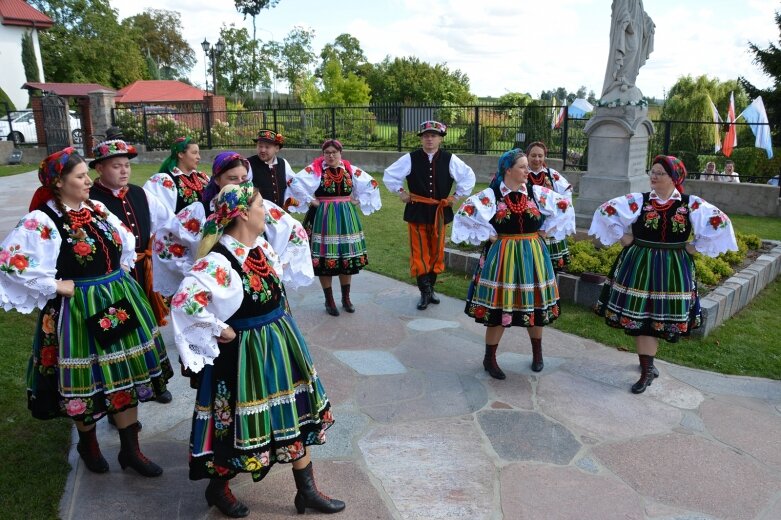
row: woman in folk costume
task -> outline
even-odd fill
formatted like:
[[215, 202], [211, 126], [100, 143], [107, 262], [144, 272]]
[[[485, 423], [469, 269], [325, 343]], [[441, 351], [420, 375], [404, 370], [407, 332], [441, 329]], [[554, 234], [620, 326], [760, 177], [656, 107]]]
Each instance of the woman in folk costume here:
[[659, 155], [654, 158], [650, 174], [651, 192], [632, 193], [609, 200], [596, 210], [589, 231], [605, 245], [621, 242], [624, 248], [616, 260], [596, 306], [596, 311], [610, 326], [624, 329], [625, 333], [635, 337], [642, 377], [631, 387], [632, 393], [643, 393], [658, 375], [654, 363], [659, 337], [673, 343], [700, 325], [700, 309], [692, 254], [697, 252], [714, 257], [724, 252], [738, 249], [729, 217], [717, 208], [697, 196], [684, 194], [683, 184], [687, 174], [684, 164], [676, 157]]
[[190, 204], [201, 201], [203, 190], [208, 182], [208, 176], [197, 169], [200, 161], [199, 145], [187, 137], [180, 137], [175, 140], [171, 147], [171, 153], [161, 164], [160, 173], [155, 174], [144, 184], [143, 188], [161, 200], [173, 213], [177, 213]]
[[574, 211], [569, 200], [544, 187], [528, 185], [528, 163], [525, 155], [519, 148], [503, 153], [499, 160], [498, 172], [488, 188], [466, 200], [455, 214], [451, 239], [456, 243], [465, 242], [475, 245], [486, 242], [467, 296], [465, 313], [486, 326], [484, 369], [495, 379], [504, 379], [505, 375], [496, 362], [496, 350], [506, 327], [517, 326], [526, 327], [531, 341], [533, 355], [532, 370], [538, 372], [543, 369], [542, 342], [543, 327], [556, 319], [560, 313], [558, 288], [553, 267], [543, 237], [550, 236], [561, 239], [575, 231]]
[[128, 465], [144, 476], [157, 477], [163, 470], [140, 452], [138, 444], [137, 407], [139, 402], [153, 400], [164, 393], [172, 371], [154, 316], [141, 287], [125, 270], [132, 269], [135, 257], [135, 237], [102, 204], [89, 200], [90, 179], [86, 162], [72, 147], [46, 157], [39, 167], [38, 176], [42, 185], [36, 192], [30, 205], [30, 211], [0, 245], [0, 300], [4, 309], [28, 313], [37, 307], [41, 309], [27, 375], [28, 405], [34, 417], [44, 419], [65, 416], [74, 419], [79, 436], [77, 449], [89, 471], [106, 473], [110, 467], [100, 451], [94, 424], [106, 414], [113, 415], [120, 434], [119, 463], [124, 470]]
[[[155, 264], [155, 289], [166, 295], [171, 295], [176, 291], [184, 275], [196, 261], [196, 255], [202, 236], [202, 228], [207, 216], [214, 212], [214, 197], [225, 186], [249, 181], [247, 160], [237, 152], [227, 151], [216, 155], [212, 167], [212, 176], [202, 192], [202, 201], [187, 206], [176, 215], [179, 224], [161, 230], [155, 240], [154, 251], [157, 256]], [[264, 199], [263, 203], [266, 210], [266, 224], [264, 237], [278, 254], [281, 263], [284, 267], [283, 281], [287, 289], [294, 289], [311, 284], [314, 278], [307, 235], [300, 223], [275, 204]], [[187, 233], [177, 233], [178, 227], [183, 227]]]
[[318, 276], [325, 296], [325, 306], [329, 315], [336, 316], [340, 314], [333, 297], [332, 286], [332, 277], [338, 274], [341, 287], [341, 302], [345, 312], [352, 313], [355, 309], [350, 298], [351, 277], [369, 264], [363, 230], [356, 207], [360, 208], [364, 215], [368, 215], [381, 208], [381, 200], [377, 182], [367, 173], [342, 159], [342, 145], [338, 140], [328, 139], [322, 145], [323, 156], [295, 175], [289, 187], [288, 196], [299, 204], [290, 206], [290, 211], [303, 212], [309, 210], [306, 220], [311, 226], [311, 251], [314, 274]]
[[241, 518], [250, 512], [232, 493], [227, 482], [239, 473], [250, 473], [255, 482], [261, 480], [275, 463], [291, 462], [298, 492], [294, 503], [300, 514], [309, 507], [325, 513], [336, 513], [345, 507], [344, 503], [321, 494], [315, 487], [310, 456], [305, 446], [324, 443], [324, 431], [333, 424], [329, 403], [312, 362], [306, 343], [295, 322], [282, 305], [279, 264], [273, 251], [261, 236], [265, 225], [265, 209], [257, 189], [248, 182], [224, 187], [215, 199], [215, 211], [208, 219], [196, 262], [172, 299], [172, 319], [180, 358], [186, 368], [199, 375], [190, 446], [190, 479], [195, 480], [207, 478], [206, 501], [228, 516]]
[[[530, 185], [543, 186], [552, 190], [572, 202], [572, 186], [559, 172], [546, 165], [547, 147], [543, 142], [536, 141], [530, 144], [526, 149], [529, 165], [529, 174], [528, 181]], [[555, 270], [560, 270], [570, 263], [570, 254], [566, 239], [559, 240], [547, 236], [544, 240], [548, 248], [550, 257]]]

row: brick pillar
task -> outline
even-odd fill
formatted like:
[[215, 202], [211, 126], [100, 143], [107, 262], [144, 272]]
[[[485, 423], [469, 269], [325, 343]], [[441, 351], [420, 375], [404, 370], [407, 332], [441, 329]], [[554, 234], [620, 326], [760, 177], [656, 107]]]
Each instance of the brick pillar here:
[[[90, 127], [89, 133], [85, 133], [85, 152], [87, 148], [86, 142], [90, 142], [89, 151], [91, 157], [91, 150], [97, 143], [93, 141], [92, 134], [96, 133], [101, 134], [105, 134], [107, 129], [112, 125], [112, 111], [115, 107], [115, 100], [116, 92], [109, 90], [101, 89], [88, 93], [88, 104], [89, 108], [88, 113], [90, 117], [88, 122]], [[86, 122], [83, 117], [83, 124]]]
[[38, 143], [36, 146], [46, 148], [47, 143], [44, 125], [42, 97], [38, 96], [31, 96], [30, 100], [32, 109], [34, 113], [34, 119], [36, 127], [37, 141]]

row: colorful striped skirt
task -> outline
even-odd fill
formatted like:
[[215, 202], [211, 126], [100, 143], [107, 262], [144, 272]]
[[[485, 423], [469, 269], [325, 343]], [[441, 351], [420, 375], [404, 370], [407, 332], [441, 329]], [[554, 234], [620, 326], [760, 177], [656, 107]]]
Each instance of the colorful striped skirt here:
[[[104, 415], [120, 412], [137, 405], [139, 401], [150, 401], [166, 391], [167, 381], [174, 375], [152, 311], [142, 289], [133, 278], [121, 270], [98, 277], [74, 279], [75, 289], [73, 298], [53, 298], [40, 313], [27, 372], [28, 406], [34, 416], [42, 420], [64, 415], [91, 425]], [[138, 319], [139, 326], [111, 344], [98, 344], [87, 327], [86, 319], [123, 298], [129, 302], [129, 308], [122, 310]]]
[[553, 266], [556, 271], [561, 270], [570, 264], [570, 253], [567, 241], [566, 239], [559, 241], [552, 237], [546, 237], [544, 240], [549, 252], [550, 258]]
[[319, 197], [320, 204], [316, 209], [312, 219], [311, 246], [314, 272], [316, 276], [330, 276], [343, 274], [348, 275], [358, 273], [368, 262], [367, 252], [364, 234], [356, 206], [351, 203], [349, 197]]
[[688, 336], [691, 330], [700, 326], [701, 318], [695, 275], [695, 268], [692, 256], [684, 249], [685, 243], [676, 244], [656, 243], [636, 239], [633, 244], [623, 249], [616, 260], [595, 308], [597, 314], [604, 316], [607, 324], [613, 327], [624, 329], [625, 333], [634, 336], [655, 336], [675, 343], [680, 336]]
[[555, 274], [546, 246], [537, 233], [516, 235], [500, 235], [498, 240], [485, 246], [468, 292], [465, 312], [477, 322], [489, 326], [497, 325], [530, 327], [547, 325], [559, 316], [559, 295]]
[[329, 402], [311, 359], [305, 340], [291, 317], [281, 307], [267, 314], [247, 319], [228, 321], [238, 335], [232, 342], [220, 344], [220, 353], [213, 365], [206, 365], [202, 372], [196, 398], [190, 445], [190, 479], [217, 478], [231, 478], [238, 473], [250, 473], [254, 481], [260, 481], [275, 463], [293, 462], [306, 454], [306, 446], [325, 443], [325, 430], [333, 424]]

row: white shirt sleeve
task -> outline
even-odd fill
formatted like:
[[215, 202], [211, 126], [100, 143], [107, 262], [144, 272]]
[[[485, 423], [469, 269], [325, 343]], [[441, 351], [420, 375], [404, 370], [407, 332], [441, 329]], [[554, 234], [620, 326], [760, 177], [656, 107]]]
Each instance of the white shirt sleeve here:
[[496, 202], [494, 192], [490, 187], [468, 198], [455, 213], [452, 227], [451, 240], [455, 243], [466, 242], [473, 245], [478, 245], [498, 234], [490, 222], [496, 212]]
[[618, 242], [640, 215], [643, 198], [642, 193], [631, 193], [624, 196], [617, 197], [604, 203], [595, 211], [588, 234], [597, 237], [603, 245], [611, 245]]
[[392, 193], [397, 194], [403, 190], [406, 177], [411, 173], [411, 158], [410, 154], [404, 154], [397, 160], [387, 168], [384, 170], [383, 181], [387, 189]]
[[167, 173], [156, 173], [143, 185], [143, 189], [152, 195], [158, 198], [164, 205], [168, 207], [169, 211], [174, 212], [176, 208], [176, 202], [177, 198], [176, 185], [171, 176]]
[[[265, 235], [273, 250], [278, 256], [278, 262], [282, 272], [280, 278], [287, 288], [295, 289], [301, 287], [310, 285], [314, 279], [314, 274], [308, 236], [302, 225], [281, 208], [272, 202], [264, 199], [264, 206], [266, 210], [266, 221]], [[275, 270], [280, 271], [276, 266]]]
[[456, 189], [453, 195], [457, 198], [467, 197], [472, 191], [476, 183], [476, 177], [471, 167], [470, 167], [455, 155], [452, 154], [450, 164], [450, 176], [456, 181]]
[[315, 199], [314, 195], [320, 185], [322, 174], [314, 165], [311, 164], [302, 170], [294, 175], [290, 182], [286, 193], [287, 197], [292, 197], [299, 204], [288, 207], [292, 212], [305, 213], [308, 209], [309, 202]]
[[689, 200], [690, 220], [692, 224], [694, 239], [692, 243], [697, 251], [708, 256], [715, 257], [724, 252], [738, 250], [734, 230], [729, 217], [716, 207], [697, 196], [691, 195]]
[[540, 211], [546, 217], [541, 229], [547, 233], [558, 241], [564, 240], [567, 235], [574, 234], [576, 230], [575, 221], [575, 215], [571, 200], [564, 195], [559, 194], [552, 190], [539, 186], [533, 186], [534, 196]]
[[364, 215], [369, 215], [376, 211], [380, 210], [382, 205], [378, 182], [373, 177], [363, 170], [353, 165], [352, 165], [353, 191], [352, 198], [359, 202], [361, 210]]

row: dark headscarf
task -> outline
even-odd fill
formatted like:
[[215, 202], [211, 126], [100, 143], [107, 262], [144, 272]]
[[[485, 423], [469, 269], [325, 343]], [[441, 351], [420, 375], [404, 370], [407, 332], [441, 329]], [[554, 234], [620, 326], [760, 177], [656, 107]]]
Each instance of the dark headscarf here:
[[204, 204], [208, 204], [219, 192], [220, 188], [217, 184], [216, 179], [225, 172], [228, 166], [238, 159], [249, 173], [250, 168], [248, 160], [238, 153], [233, 151], [227, 151], [219, 153], [215, 158], [212, 167], [212, 175], [208, 183], [203, 192], [202, 197]]
[[674, 156], [657, 155], [652, 161], [652, 165], [657, 164], [661, 164], [667, 174], [671, 177], [676, 188], [680, 193], [684, 192], [683, 184], [687, 174], [687, 172], [684, 164], [681, 160]]
[[515, 148], [502, 154], [498, 161], [498, 170], [491, 182], [490, 188], [498, 187], [503, 181], [507, 170], [513, 166], [519, 157], [525, 157], [526, 154], [519, 148]]

